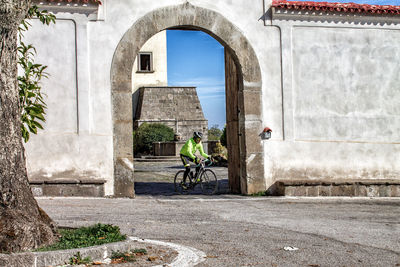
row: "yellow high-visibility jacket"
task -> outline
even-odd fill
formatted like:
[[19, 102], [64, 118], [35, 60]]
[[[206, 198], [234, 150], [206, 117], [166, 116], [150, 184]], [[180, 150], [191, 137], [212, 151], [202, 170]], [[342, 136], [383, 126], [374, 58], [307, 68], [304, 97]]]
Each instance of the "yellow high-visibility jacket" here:
[[209, 155], [204, 152], [203, 146], [201, 141], [197, 144], [194, 140], [193, 138], [190, 138], [185, 144], [180, 151], [180, 154], [187, 156], [194, 160], [195, 159], [195, 155], [194, 155], [197, 150], [199, 150], [200, 154], [205, 158], [209, 158]]

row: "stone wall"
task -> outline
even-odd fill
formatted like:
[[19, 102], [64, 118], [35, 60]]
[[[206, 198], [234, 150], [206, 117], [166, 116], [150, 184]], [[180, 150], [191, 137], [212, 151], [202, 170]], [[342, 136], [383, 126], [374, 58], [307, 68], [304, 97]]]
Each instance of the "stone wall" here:
[[203, 132], [204, 135], [203, 140], [207, 140], [208, 122], [204, 117], [201, 105], [195, 87], [144, 87], [140, 88], [137, 112], [136, 115], [137, 120], [135, 120], [134, 125], [135, 129], [145, 122], [150, 123], [162, 123], [172, 128], [174, 132], [181, 135], [182, 140], [187, 140], [192, 137], [194, 131], [198, 131]]

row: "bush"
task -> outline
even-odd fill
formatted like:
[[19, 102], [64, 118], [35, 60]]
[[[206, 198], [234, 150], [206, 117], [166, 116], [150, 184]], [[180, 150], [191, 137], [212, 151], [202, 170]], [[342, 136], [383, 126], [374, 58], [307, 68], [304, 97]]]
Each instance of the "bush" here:
[[226, 125], [225, 125], [223, 130], [222, 133], [221, 138], [220, 136], [220, 141], [222, 145], [222, 146], [227, 147], [227, 143], [226, 132]]
[[214, 164], [215, 166], [228, 167], [228, 152], [226, 148], [227, 147], [222, 146], [220, 141], [216, 145], [212, 154], [212, 156], [214, 160]]
[[220, 140], [221, 134], [222, 136], [222, 132], [218, 127], [218, 125], [213, 125], [208, 131], [208, 140]]
[[174, 133], [173, 129], [163, 124], [157, 123], [149, 124], [144, 122], [137, 130], [133, 132], [134, 153], [135, 155], [142, 154], [152, 154], [152, 142], [157, 142], [174, 141]]

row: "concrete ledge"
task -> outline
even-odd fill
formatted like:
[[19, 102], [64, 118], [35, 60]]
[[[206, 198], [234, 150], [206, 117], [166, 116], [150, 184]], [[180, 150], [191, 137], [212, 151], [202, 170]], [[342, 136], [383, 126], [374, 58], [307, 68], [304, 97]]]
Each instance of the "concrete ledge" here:
[[161, 266], [192, 266], [191, 263], [195, 265], [205, 260], [206, 256], [203, 252], [193, 248], [167, 242], [152, 240], [141, 239], [133, 237], [128, 237], [126, 241], [104, 244], [104, 245], [82, 248], [44, 252], [30, 252], [10, 254], [0, 254], [0, 266], [36, 267], [47, 266], [58, 266], [67, 264], [72, 257], [79, 252], [83, 258], [90, 257], [92, 261], [104, 262], [110, 257], [113, 251], [121, 251], [121, 252], [142, 248], [141, 243], [151, 244], [153, 246], [163, 246], [179, 253], [178, 255], [171, 264], [166, 263]]
[[107, 181], [103, 179], [85, 179], [65, 178], [41, 178], [39, 179], [30, 179], [29, 182], [31, 184], [103, 184]]
[[176, 156], [144, 156], [140, 158], [134, 158], [134, 161], [137, 162], [177, 162], [177, 161], [181, 162], [181, 161], [180, 157]]
[[37, 179], [29, 181], [34, 196], [65, 196], [63, 197], [71, 196], [100, 197], [104, 197], [104, 186], [105, 180], [101, 179], [85, 179], [63, 178], [57, 178], [53, 179]]
[[390, 180], [371, 179], [367, 180], [334, 180], [330, 181], [310, 180], [279, 180], [274, 185], [275, 191], [273, 189], [274, 195], [295, 196], [308, 196], [312, 197], [319, 196], [345, 196], [376, 197], [400, 197], [400, 180]]
[[112, 251], [125, 251], [133, 249], [138, 247], [138, 243], [132, 240], [125, 241], [105, 244], [100, 246], [63, 250], [44, 252], [30, 252], [10, 254], [0, 254], [0, 264], [8, 264], [3, 266], [15, 266], [13, 265], [7, 265], [14, 262], [18, 262], [20, 267], [31, 266], [37, 267], [42, 266], [54, 266], [63, 265], [69, 262], [69, 259], [79, 252], [83, 258], [89, 256], [90, 256], [93, 261], [102, 261], [111, 255]]
[[291, 186], [308, 185], [312, 186], [319, 185], [351, 185], [355, 184], [366, 185], [400, 185], [400, 180], [388, 179], [367, 179], [363, 180], [357, 179], [350, 180], [352, 179], [348, 180], [296, 180], [279, 180], [279, 182], [281, 182], [286, 186]]

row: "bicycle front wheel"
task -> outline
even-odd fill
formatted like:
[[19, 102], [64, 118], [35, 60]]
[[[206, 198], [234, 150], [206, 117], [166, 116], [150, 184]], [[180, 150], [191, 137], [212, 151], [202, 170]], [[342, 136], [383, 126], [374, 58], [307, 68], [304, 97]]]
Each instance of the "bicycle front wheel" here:
[[[185, 184], [183, 183], [184, 173], [186, 171], [182, 170], [180, 171], [178, 171], [175, 176], [174, 181], [175, 192], [179, 193], [180, 194], [184, 194], [188, 192], [189, 183], [187, 181]], [[189, 180], [189, 178], [188, 176], [186, 180]]]
[[216, 175], [212, 170], [208, 169], [206, 169], [201, 175], [201, 184], [202, 192], [205, 194], [209, 195], [217, 193], [218, 187], [218, 183]]

